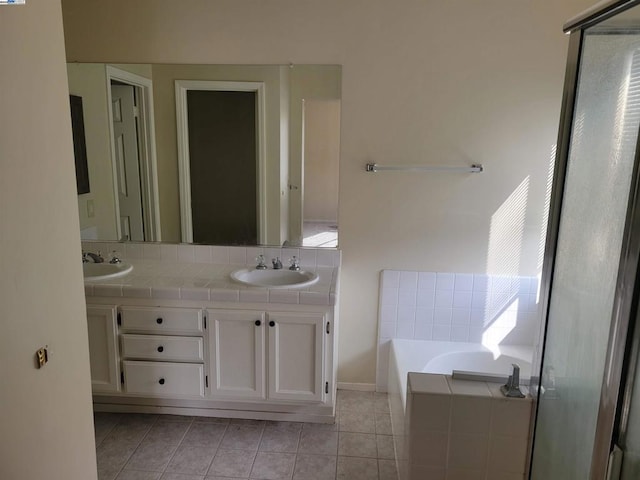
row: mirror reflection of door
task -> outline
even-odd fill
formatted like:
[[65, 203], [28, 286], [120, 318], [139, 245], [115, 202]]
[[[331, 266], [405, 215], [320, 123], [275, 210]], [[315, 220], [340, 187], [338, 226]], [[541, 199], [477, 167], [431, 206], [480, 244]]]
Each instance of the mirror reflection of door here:
[[340, 100], [306, 99], [303, 106], [303, 215], [303, 246], [324, 247], [337, 247], [338, 233], [337, 219], [338, 213], [338, 182], [340, 139]]
[[191, 194], [191, 209], [193, 236], [192, 241], [196, 243], [254, 245], [258, 243], [257, 204], [257, 96], [255, 91], [187, 90], [188, 141]]
[[136, 91], [134, 86], [112, 81], [111, 87], [113, 135], [114, 139], [119, 210], [119, 218], [121, 230], [121, 240], [145, 241], [141, 188], [139, 158], [138, 117], [138, 109], [136, 99]]

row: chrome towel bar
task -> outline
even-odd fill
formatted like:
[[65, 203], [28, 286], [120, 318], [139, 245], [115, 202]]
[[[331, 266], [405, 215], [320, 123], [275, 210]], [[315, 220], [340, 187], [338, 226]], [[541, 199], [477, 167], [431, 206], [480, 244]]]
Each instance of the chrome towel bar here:
[[399, 165], [383, 166], [372, 163], [366, 163], [366, 172], [395, 171], [412, 171], [416, 172], [439, 171], [457, 172], [476, 173], [480, 173], [484, 171], [483, 164], [473, 164], [469, 167], [444, 166], [428, 165]]

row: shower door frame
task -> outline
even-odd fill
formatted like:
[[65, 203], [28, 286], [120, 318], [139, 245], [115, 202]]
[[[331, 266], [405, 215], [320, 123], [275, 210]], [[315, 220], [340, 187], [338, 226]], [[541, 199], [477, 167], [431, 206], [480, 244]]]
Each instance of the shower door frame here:
[[[624, 421], [629, 408], [635, 364], [634, 359], [640, 349], [640, 329], [633, 329], [638, 311], [638, 300], [640, 296], [640, 284], [638, 280], [640, 253], [640, 134], [637, 141], [616, 285], [610, 330], [597, 419], [590, 474], [591, 480], [602, 480], [606, 476], [611, 452], [621, 430], [625, 428]], [[560, 226], [560, 222], [579, 76], [582, 50], [585, 30], [609, 18], [640, 4], [640, 0], [616, 0], [589, 10], [569, 21], [564, 28], [565, 33], [570, 33], [570, 37], [553, 184], [553, 195], [551, 200], [541, 283], [540, 299], [544, 320], [541, 327], [541, 338], [545, 339], [540, 352], [540, 363], [536, 367], [539, 373], [543, 372], [547, 325]], [[533, 416], [527, 477], [531, 477], [531, 463], [535, 446], [537, 410], [539, 406], [537, 393], [540, 381], [539, 377], [532, 377], [532, 393], [536, 402]]]

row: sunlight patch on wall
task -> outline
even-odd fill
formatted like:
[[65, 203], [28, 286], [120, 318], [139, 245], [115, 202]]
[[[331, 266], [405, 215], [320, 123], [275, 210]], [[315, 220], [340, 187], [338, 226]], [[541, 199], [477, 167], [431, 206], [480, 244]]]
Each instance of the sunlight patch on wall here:
[[485, 329], [482, 336], [482, 344], [493, 352], [494, 359], [500, 356], [499, 346], [502, 342], [517, 325], [518, 313], [518, 305], [519, 301], [516, 297], [508, 304], [499, 309], [493, 314], [487, 316], [492, 320], [487, 324], [485, 322]]
[[528, 175], [518, 186], [492, 216], [490, 228], [487, 261], [487, 273], [509, 276], [516, 276], [519, 272], [521, 257], [530, 180]]
[[487, 258], [487, 273], [497, 275], [492, 280], [492, 290], [498, 292], [504, 292], [504, 294], [495, 296], [490, 304], [485, 305], [485, 314], [484, 331], [482, 337], [482, 344], [491, 349], [496, 348], [509, 334], [516, 327], [517, 321], [518, 297], [513, 295], [510, 282], [512, 278], [518, 276], [521, 260], [530, 182], [528, 175], [513, 191], [493, 215], [491, 219], [488, 253]]

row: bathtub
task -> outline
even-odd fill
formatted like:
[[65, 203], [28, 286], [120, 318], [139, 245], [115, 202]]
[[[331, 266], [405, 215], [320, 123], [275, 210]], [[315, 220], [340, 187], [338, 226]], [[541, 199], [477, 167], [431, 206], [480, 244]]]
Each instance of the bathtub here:
[[522, 384], [528, 384], [531, 371], [531, 361], [533, 353], [533, 347], [524, 345], [507, 345], [490, 348], [478, 343], [428, 341], [397, 339], [391, 340], [388, 383], [390, 393], [400, 394], [403, 410], [406, 404], [407, 373], [416, 372], [450, 375], [454, 372], [472, 377], [476, 375], [486, 381], [504, 382], [512, 370], [512, 363], [518, 363], [521, 369], [520, 376]]
[[[504, 383], [512, 369], [512, 363], [519, 363], [521, 370], [521, 383], [528, 383], [531, 372], [532, 347], [515, 345], [502, 346], [491, 349], [477, 343], [422, 341], [417, 340], [392, 339], [389, 351], [388, 389], [392, 428], [397, 466], [400, 480], [411, 480], [425, 478], [426, 473], [411, 463], [410, 454], [414, 443], [409, 432], [413, 429], [419, 430], [421, 425], [413, 425], [415, 421], [407, 410], [407, 380], [409, 372], [415, 372], [451, 375], [456, 378], [459, 371], [463, 379], [477, 379], [484, 382]], [[531, 414], [526, 414], [525, 423]], [[523, 440], [526, 447], [527, 439]]]

